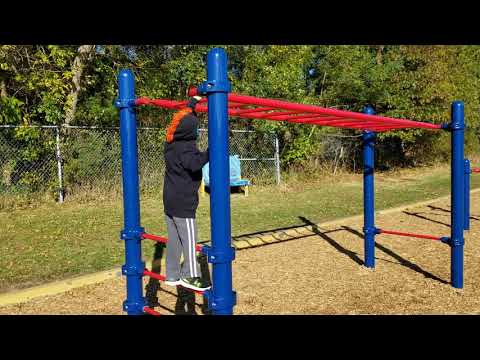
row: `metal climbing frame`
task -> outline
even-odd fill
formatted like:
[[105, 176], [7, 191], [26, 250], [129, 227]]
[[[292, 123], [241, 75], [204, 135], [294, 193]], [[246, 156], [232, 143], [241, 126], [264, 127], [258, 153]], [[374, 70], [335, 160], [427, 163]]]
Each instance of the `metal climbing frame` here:
[[[227, 57], [224, 49], [214, 48], [207, 55], [207, 81], [195, 88], [189, 89], [189, 96], [200, 95], [204, 97], [197, 106], [197, 112], [208, 112], [208, 137], [210, 153], [210, 171], [211, 246], [197, 246], [197, 251], [201, 251], [212, 265], [212, 288], [204, 293], [210, 310], [217, 315], [232, 315], [237, 296], [232, 287], [232, 265], [235, 255], [231, 242], [228, 141], [229, 130], [228, 117], [234, 117], [280, 121], [363, 130], [364, 186], [364, 238], [365, 266], [371, 268], [375, 267], [375, 235], [386, 234], [439, 240], [451, 246], [451, 283], [456, 288], [463, 288], [463, 231], [468, 229], [469, 203], [469, 175], [471, 171], [468, 160], [464, 159], [464, 106], [462, 102], [452, 103], [451, 124], [440, 125], [403, 119], [398, 119], [375, 115], [372, 106], [365, 107], [363, 113], [352, 112], [230, 93], [230, 85], [227, 75]], [[437, 237], [379, 229], [375, 227], [374, 174], [375, 133], [409, 128], [417, 128], [431, 130], [445, 130], [451, 132], [452, 153], [451, 176], [452, 187], [451, 214], [451, 237]], [[142, 276], [150, 276], [163, 281], [165, 276], [153, 273], [146, 268], [141, 255], [141, 240], [146, 239], [166, 243], [166, 238], [145, 233], [140, 223], [136, 120], [135, 106], [150, 105], [171, 109], [183, 108], [187, 102], [161, 99], [135, 98], [134, 77], [130, 70], [121, 70], [118, 77], [119, 96], [115, 103], [120, 113], [124, 215], [124, 228], [121, 232], [121, 237], [125, 242], [126, 262], [121, 269], [127, 280], [127, 297], [122, 307], [130, 315], [146, 314], [159, 315], [156, 311], [146, 306], [142, 286]]]
[[[365, 131], [363, 137], [364, 183], [364, 240], [365, 266], [369, 268], [375, 268], [375, 236], [381, 234], [387, 234], [437, 240], [447, 244], [451, 247], [451, 285], [456, 288], [463, 288], [463, 277], [464, 231], [469, 229], [469, 181], [470, 165], [468, 160], [464, 158], [464, 102], [457, 101], [452, 103], [451, 110], [451, 122], [438, 128], [451, 132], [451, 237], [439, 237], [393, 231], [376, 228], [374, 218], [375, 209], [374, 202], [374, 154], [375, 132]], [[373, 109], [367, 107], [364, 111], [368, 113], [373, 113]]]

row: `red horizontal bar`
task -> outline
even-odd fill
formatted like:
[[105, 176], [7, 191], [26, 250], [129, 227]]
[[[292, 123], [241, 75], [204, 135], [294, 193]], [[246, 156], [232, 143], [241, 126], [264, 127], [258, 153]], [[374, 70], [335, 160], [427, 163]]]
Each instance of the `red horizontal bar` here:
[[[141, 235], [143, 239], [147, 239], [166, 244], [168, 241], [168, 239], [164, 237], [156, 235], [148, 234], [149, 233], [144, 233]], [[196, 247], [196, 251], [200, 252], [202, 249], [202, 245], [197, 244]]]
[[[393, 125], [411, 126], [417, 128], [423, 128], [435, 130], [441, 129], [441, 125], [434, 124], [402, 119], [391, 118], [377, 115], [372, 115], [335, 109], [323, 108], [318, 106], [292, 103], [284, 101], [235, 94], [231, 93], [228, 97], [229, 101], [234, 101], [240, 103], [244, 103], [254, 105], [274, 107], [286, 110], [294, 110], [313, 113], [317, 113], [355, 119], [366, 120], [372, 120], [381, 123], [389, 123]], [[196, 88], [192, 93], [197, 93]]]
[[268, 117], [272, 115], [272, 114], [271, 110], [264, 110], [263, 112], [257, 111], [259, 112], [253, 112], [251, 111], [246, 113], [240, 114], [237, 113], [233, 111], [229, 110], [229, 116], [233, 117], [237, 117], [253, 119], [263, 119]]
[[274, 110], [273, 108], [267, 107], [262, 107], [258, 108], [254, 108], [238, 110], [233, 110], [231, 116], [236, 116], [244, 114], [251, 113], [264, 112]]
[[175, 109], [184, 106], [182, 102], [170, 100], [156, 99], [151, 99], [142, 97], [135, 100], [135, 105], [139, 106], [144, 105], [151, 105], [164, 108]]
[[158, 312], [149, 307], [145, 306], [143, 309], [144, 313], [155, 316], [160, 316], [162, 315]]
[[[323, 108], [318, 106], [294, 103], [272, 99], [241, 95], [232, 93], [227, 96], [229, 101], [235, 103], [235, 107], [239, 104], [260, 106], [289, 111], [293, 114], [309, 113], [313, 115], [318, 114], [328, 116], [332, 116], [347, 119], [365, 121], [376, 125], [368, 128], [379, 131], [385, 131], [398, 128], [421, 128], [433, 130], [437, 130], [441, 129], [441, 125], [403, 119], [399, 119], [376, 115], [372, 115], [361, 113], [328, 108]], [[137, 105], [149, 104], [169, 108], [177, 108], [183, 106], [182, 102], [168, 100], [139, 98], [135, 101]], [[255, 115], [250, 110], [244, 113], [243, 117], [271, 120], [278, 120], [278, 116], [286, 115], [288, 114], [275, 114], [275, 112]], [[208, 108], [204, 105], [198, 105], [196, 109], [199, 112], [207, 112]], [[236, 109], [229, 108], [229, 115], [235, 116]], [[345, 125], [324, 124], [328, 126], [349, 127]], [[192, 94], [197, 94], [197, 89], [192, 89], [188, 92]], [[289, 120], [295, 122], [294, 118]]]
[[279, 120], [278, 116], [279, 117], [287, 117], [287, 118], [291, 115], [299, 115], [299, 112], [295, 111], [288, 111], [284, 112], [276, 111], [278, 112], [273, 112], [269, 114], [268, 119], [272, 119], [275, 118], [275, 120]]
[[480, 168], [473, 168], [471, 169], [472, 173], [480, 173]]
[[144, 233], [143, 232], [142, 237], [143, 239], [147, 239], [152, 240], [157, 242], [166, 243], [167, 243], [168, 239], [164, 237], [150, 234]]
[[404, 119], [398, 119], [380, 116], [334, 109], [324, 108], [318, 106], [292, 103], [271, 99], [258, 98], [251, 96], [239, 95], [231, 93], [233, 94], [229, 94], [229, 101], [242, 102], [257, 105], [267, 106], [279, 108], [286, 110], [295, 110], [313, 113], [317, 113], [348, 118], [363, 120], [368, 120], [391, 123], [393, 125], [401, 125], [418, 127], [437, 130], [441, 128], [441, 125], [426, 123]]
[[440, 241], [443, 238], [427, 235], [422, 235], [418, 234], [401, 232], [379, 229], [379, 233], [395, 235], [410, 237], [428, 239]]
[[[143, 272], [144, 277], [145, 276], [148, 276], [157, 280], [161, 281], [165, 281], [166, 279], [167, 278], [163, 275], [152, 272], [147, 269], [146, 268]], [[198, 294], [202, 295], [205, 293], [202, 291], [200, 291], [187, 288], [182, 286], [184, 288], [187, 290], [194, 292]], [[180, 284], [179, 286], [181, 286]]]
[[152, 272], [147, 269], [146, 268], [143, 272], [143, 275], [146, 276], [150, 276], [150, 277], [160, 281], [165, 281], [166, 277], [163, 275]]
[[[301, 122], [310, 123], [309, 119], [310, 120], [319, 120], [323, 121], [332, 120], [338, 120], [343, 118], [335, 117], [331, 117], [321, 114], [316, 114], [318, 115], [313, 114], [309, 114], [307, 115], [294, 116], [286, 117], [287, 118], [281, 120], [285, 121], [289, 121], [288, 122], [295, 120], [305, 120]], [[345, 121], [345, 119], [342, 120]], [[315, 122], [310, 122], [313, 123]]]
[[239, 108], [247, 106], [250, 106], [247, 104], [240, 103], [228, 102], [228, 107], [230, 108], [234, 108], [238, 107]]

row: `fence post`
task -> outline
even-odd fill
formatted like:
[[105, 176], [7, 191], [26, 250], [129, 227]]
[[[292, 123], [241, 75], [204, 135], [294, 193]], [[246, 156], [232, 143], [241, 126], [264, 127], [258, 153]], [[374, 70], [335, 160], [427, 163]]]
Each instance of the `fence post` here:
[[55, 126], [56, 132], [56, 154], [57, 168], [57, 172], [59, 188], [59, 202], [62, 203], [64, 202], [64, 198], [63, 179], [63, 173], [62, 162], [60, 146], [60, 126]]
[[277, 133], [275, 133], [274, 145], [275, 147], [275, 157], [274, 155], [275, 161], [276, 181], [277, 185], [280, 185], [281, 180], [280, 175], [280, 166], [279, 147], [279, 143]]

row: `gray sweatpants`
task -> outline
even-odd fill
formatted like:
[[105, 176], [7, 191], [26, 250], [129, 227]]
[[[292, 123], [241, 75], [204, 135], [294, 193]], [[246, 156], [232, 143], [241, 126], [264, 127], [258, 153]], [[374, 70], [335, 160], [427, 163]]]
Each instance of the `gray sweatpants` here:
[[[172, 217], [165, 215], [168, 233], [166, 265], [166, 278], [169, 280], [175, 280], [188, 277], [201, 277], [200, 270], [196, 258], [196, 252], [195, 247], [197, 239], [197, 227], [195, 218], [184, 218]], [[183, 253], [183, 265], [180, 264], [180, 258]]]

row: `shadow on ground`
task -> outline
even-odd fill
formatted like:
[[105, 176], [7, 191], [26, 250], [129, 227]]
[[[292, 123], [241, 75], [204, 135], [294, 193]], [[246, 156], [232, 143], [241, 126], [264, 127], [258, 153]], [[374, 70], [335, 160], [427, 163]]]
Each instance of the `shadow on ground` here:
[[[166, 289], [161, 284], [159, 280], [150, 278], [145, 289], [147, 306], [153, 308], [157, 307], [167, 311], [172, 314], [179, 315], [197, 315], [196, 307], [200, 307], [202, 314], [206, 315], [210, 314], [207, 303], [207, 300], [204, 295], [202, 304], [196, 303], [196, 298], [195, 293], [180, 286], [176, 287], [177, 293]], [[152, 263], [152, 267], [151, 271], [160, 275], [162, 269], [161, 262], [165, 253], [166, 245], [162, 243], [156, 243]], [[169, 308], [159, 303], [159, 300], [157, 295], [159, 291], [169, 294], [177, 298], [174, 309]], [[200, 254], [197, 257], [200, 267], [202, 276], [207, 281], [211, 282], [206, 255]]]
[[[335, 229], [323, 230], [315, 223], [303, 216], [298, 216], [303, 224], [240, 235], [232, 238], [234, 245], [236, 241], [246, 241], [250, 246], [236, 250], [243, 250], [311, 237], [320, 237], [340, 253], [346, 256], [359, 265], [364, 265], [362, 255], [345, 247], [327, 234], [342, 231], [346, 231], [363, 240], [364, 234], [356, 229], [342, 225]], [[176, 315], [197, 315], [197, 308], [201, 309], [201, 314], [210, 314], [205, 296], [204, 295], [202, 304], [196, 303], [196, 298], [194, 293], [178, 285], [176, 293], [162, 287], [159, 281], [151, 278], [146, 286], [146, 295], [147, 305], [153, 308], [158, 307]], [[405, 267], [422, 275], [426, 278], [434, 280], [444, 284], [449, 284], [449, 282], [429, 272], [401, 256], [385, 245], [376, 242], [375, 247], [385, 254], [396, 260], [396, 261], [376, 257], [377, 260], [394, 263]], [[151, 272], [161, 274], [161, 261], [164, 256], [166, 245], [158, 242], [155, 246]], [[157, 294], [161, 291], [177, 298], [174, 310], [159, 304]], [[209, 266], [205, 255], [199, 254], [197, 258], [201, 269], [202, 277], [211, 283]], [[413, 212], [403, 211], [404, 214], [448, 227], [449, 224], [429, 218], [424, 212]], [[430, 205], [428, 207], [432, 210], [450, 213], [450, 210]], [[295, 235], [290, 231], [288, 235], [282, 239], [275, 237], [287, 230], [295, 230]], [[305, 229], [305, 225], [311, 227], [311, 233], [306, 234], [299, 229]], [[266, 235], [271, 235], [276, 241], [266, 241], [262, 239]], [[252, 238], [257, 240], [254, 245], [248, 241]], [[475, 217], [470, 218], [474, 220], [480, 220]]]

